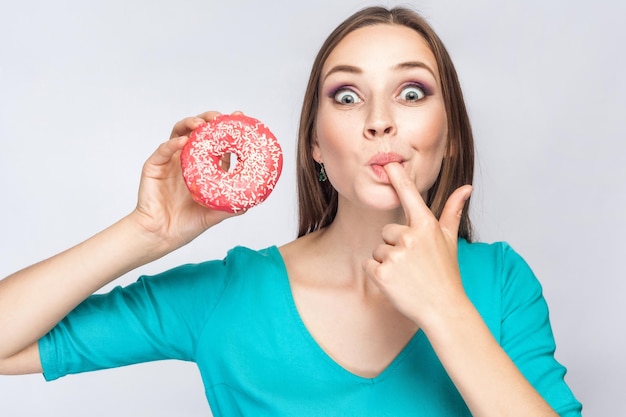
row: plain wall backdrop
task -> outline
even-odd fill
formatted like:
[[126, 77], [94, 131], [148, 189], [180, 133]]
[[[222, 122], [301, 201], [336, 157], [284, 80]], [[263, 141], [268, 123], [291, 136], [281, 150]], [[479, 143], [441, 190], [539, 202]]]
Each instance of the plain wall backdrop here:
[[[348, 15], [371, 3], [360, 0], [156, 1], [1, 0], [0, 15], [0, 277], [68, 248], [119, 219], [134, 207], [142, 163], [167, 138], [175, 121], [211, 109], [227, 112], [241, 110], [264, 121], [277, 134], [285, 153], [284, 172], [276, 190], [263, 205], [215, 227], [182, 249], [120, 278], [115, 285], [126, 285], [142, 274], [155, 273], [179, 264], [223, 257], [234, 244], [258, 248], [290, 241], [296, 234], [295, 140], [302, 97], [314, 55], [329, 31]], [[472, 214], [480, 241], [506, 240], [526, 258], [543, 284], [557, 341], [557, 358], [568, 367], [567, 381], [584, 406], [585, 416], [626, 416], [626, 367], [623, 355], [626, 349], [625, 221], [626, 82], [624, 54], [626, 3], [609, 0], [419, 1], [397, 3], [389, 0], [382, 5], [408, 4], [421, 12], [440, 34], [456, 63], [474, 127], [478, 156]], [[0, 416], [205, 416], [210, 414], [195, 364], [168, 361], [66, 377], [49, 384], [39, 375], [0, 378]]]

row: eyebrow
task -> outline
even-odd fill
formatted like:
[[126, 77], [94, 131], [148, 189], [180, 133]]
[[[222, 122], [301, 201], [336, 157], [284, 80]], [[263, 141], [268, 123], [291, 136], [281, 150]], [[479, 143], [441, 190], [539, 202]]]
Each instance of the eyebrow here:
[[395, 70], [399, 70], [417, 68], [421, 68], [425, 69], [430, 72], [432, 76], [436, 79], [437, 79], [436, 75], [432, 68], [425, 63], [420, 61], [408, 61], [410, 62], [406, 62], [400, 63], [392, 67]]
[[[417, 68], [421, 68], [426, 70], [431, 73], [434, 78], [437, 79], [434, 71], [428, 65], [423, 62], [419, 61], [409, 61], [401, 63], [392, 66], [392, 70], [401, 70]], [[327, 74], [324, 76], [324, 80], [334, 73], [340, 72], [344, 72], [354, 74], [362, 74], [363, 72], [359, 67], [348, 65], [337, 65], [329, 70]]]
[[344, 72], [354, 74], [362, 74], [363, 71], [359, 68], [355, 66], [347, 65], [337, 65], [329, 70], [327, 74], [324, 76], [324, 80], [330, 76], [331, 74], [339, 72]]

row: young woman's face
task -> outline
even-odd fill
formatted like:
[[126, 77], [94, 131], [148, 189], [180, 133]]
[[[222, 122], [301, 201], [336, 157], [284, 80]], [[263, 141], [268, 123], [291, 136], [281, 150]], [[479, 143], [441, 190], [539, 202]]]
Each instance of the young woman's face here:
[[313, 149], [313, 155], [316, 161], [324, 164], [329, 179], [339, 195], [339, 199], [376, 209], [390, 209], [399, 207], [399, 200], [383, 167], [386, 163], [399, 161], [424, 197], [437, 179], [445, 151], [447, 132], [447, 121], [435, 57], [422, 37], [415, 31], [404, 26], [381, 24], [355, 30], [345, 37], [331, 53], [323, 66], [320, 83], [320, 97]]

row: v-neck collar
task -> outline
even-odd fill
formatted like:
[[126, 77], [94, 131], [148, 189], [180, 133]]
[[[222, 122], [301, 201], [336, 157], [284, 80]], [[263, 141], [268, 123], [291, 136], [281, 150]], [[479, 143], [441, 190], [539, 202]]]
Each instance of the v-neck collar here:
[[278, 247], [272, 246], [270, 248], [276, 258], [279, 269], [279, 275], [281, 282], [281, 286], [284, 291], [284, 298], [291, 313], [294, 323], [300, 330], [303, 337], [313, 350], [327, 363], [338, 372], [346, 377], [356, 382], [374, 384], [380, 382], [393, 373], [411, 351], [420, 339], [424, 338], [425, 334], [422, 332], [421, 328], [417, 330], [402, 349], [390, 363], [377, 375], [373, 377], [365, 377], [357, 374], [349, 370], [340, 364], [325, 351], [309, 331], [298, 310], [294, 299], [291, 285], [286, 265]]

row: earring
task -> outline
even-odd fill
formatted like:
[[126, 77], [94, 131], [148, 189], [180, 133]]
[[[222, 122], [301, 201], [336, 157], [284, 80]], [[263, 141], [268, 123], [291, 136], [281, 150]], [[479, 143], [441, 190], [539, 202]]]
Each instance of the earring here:
[[321, 162], [320, 164], [321, 168], [320, 167], [320, 171], [318, 175], [318, 181], [321, 182], [325, 182], [327, 179], [327, 177], [324, 166]]

